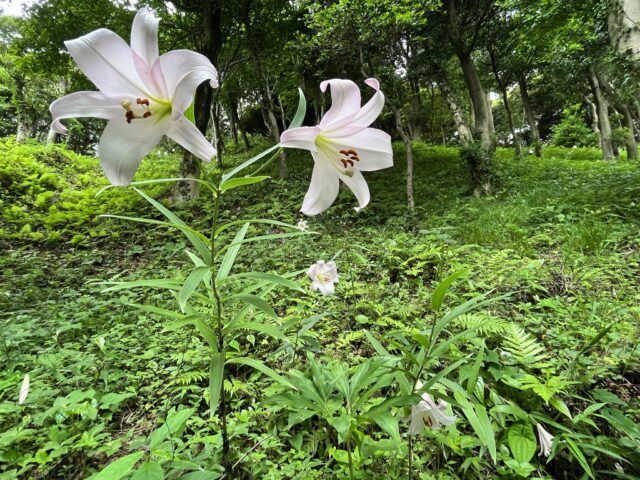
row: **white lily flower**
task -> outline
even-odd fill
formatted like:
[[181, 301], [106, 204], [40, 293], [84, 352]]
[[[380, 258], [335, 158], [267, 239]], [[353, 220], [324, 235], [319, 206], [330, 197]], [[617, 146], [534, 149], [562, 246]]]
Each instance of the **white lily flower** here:
[[323, 81], [320, 86], [322, 93], [331, 85], [332, 106], [325, 114], [317, 126], [293, 128], [284, 132], [280, 138], [282, 147], [299, 148], [309, 150], [314, 158], [314, 166], [310, 186], [300, 211], [309, 216], [317, 215], [329, 208], [338, 195], [340, 180], [346, 184], [356, 196], [358, 203], [356, 211], [366, 206], [370, 199], [369, 189], [361, 171], [375, 171], [393, 166], [391, 140], [388, 134], [380, 130], [367, 127], [374, 122], [384, 107], [384, 95], [379, 89], [379, 82], [371, 77], [364, 82], [375, 90], [374, 96], [362, 108], [360, 91], [357, 85], [350, 80], [336, 79]]
[[30, 384], [30, 377], [28, 373], [25, 375], [20, 389], [18, 402], [19, 404], [23, 404], [27, 397], [29, 392]]
[[79, 117], [95, 117], [109, 120], [100, 140], [98, 152], [104, 172], [113, 185], [126, 185], [130, 183], [141, 161], [159, 142], [165, 134], [200, 159], [208, 162], [217, 152], [184, 113], [193, 101], [195, 88], [208, 79], [212, 87], [217, 87], [217, 71], [204, 55], [186, 50], [175, 50], [159, 56], [158, 43], [158, 20], [147, 7], [136, 13], [131, 32], [131, 47], [118, 35], [107, 29], [99, 29], [79, 38], [65, 42], [66, 47], [80, 69], [100, 90], [72, 93], [53, 102], [49, 108], [53, 118], [52, 129], [59, 133], [67, 133], [60, 119]]
[[554, 436], [544, 429], [541, 423], [537, 423], [536, 425], [540, 447], [539, 456], [543, 455], [547, 458], [551, 453]]
[[311, 290], [319, 290], [324, 295], [334, 295], [335, 289], [334, 283], [338, 283], [339, 279], [335, 262], [333, 261], [326, 263], [321, 259], [309, 268], [307, 275], [312, 279]]
[[[422, 400], [417, 404], [412, 406], [410, 418], [409, 435], [419, 435], [426, 427], [437, 429], [454, 423], [457, 417], [447, 415], [446, 413], [448, 406], [447, 402], [441, 400], [436, 403], [430, 395], [426, 392], [422, 394]], [[422, 387], [421, 381], [416, 384], [416, 389], [419, 391]]]

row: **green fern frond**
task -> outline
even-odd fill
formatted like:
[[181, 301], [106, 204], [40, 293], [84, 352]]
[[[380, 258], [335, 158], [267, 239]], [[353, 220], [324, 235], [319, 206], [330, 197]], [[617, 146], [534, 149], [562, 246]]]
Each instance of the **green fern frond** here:
[[477, 329], [482, 334], [502, 334], [510, 327], [511, 323], [502, 319], [481, 313], [469, 313], [460, 316], [456, 321], [461, 326], [466, 329]]
[[528, 368], [544, 368], [549, 366], [548, 359], [548, 355], [544, 346], [538, 343], [538, 341], [518, 325], [512, 323], [503, 331], [503, 349], [512, 355], [513, 360]]

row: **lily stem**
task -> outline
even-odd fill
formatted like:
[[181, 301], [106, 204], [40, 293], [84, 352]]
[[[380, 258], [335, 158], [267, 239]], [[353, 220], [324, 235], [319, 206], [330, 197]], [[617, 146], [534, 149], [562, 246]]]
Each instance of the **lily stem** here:
[[[228, 478], [232, 478], [232, 472], [233, 468], [230, 457], [230, 449], [228, 432], [226, 419], [227, 411], [227, 405], [226, 394], [224, 386], [225, 369], [223, 366], [222, 377], [223, 377], [220, 394], [218, 410], [221, 423], [222, 449], [222, 465]], [[218, 343], [217, 348], [217, 352], [222, 354], [222, 361], [226, 364], [226, 360], [222, 311], [222, 302], [220, 293], [217, 287], [216, 275], [212, 274], [211, 282], [216, 304], [215, 326]], [[220, 205], [220, 190], [213, 192], [214, 198], [213, 214], [210, 243], [211, 241], [211, 266], [215, 265], [216, 249], [216, 231], [218, 227], [218, 220]]]
[[348, 458], [349, 476], [350, 480], [353, 480], [354, 478], [352, 455], [350, 439], [350, 435], [348, 435], [346, 441], [346, 445]]

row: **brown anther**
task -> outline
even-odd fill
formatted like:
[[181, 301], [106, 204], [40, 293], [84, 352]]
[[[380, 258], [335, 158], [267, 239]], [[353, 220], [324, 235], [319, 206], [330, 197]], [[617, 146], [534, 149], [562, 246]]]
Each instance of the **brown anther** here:
[[137, 98], [136, 102], [138, 105], [142, 105], [149, 106], [149, 100], [145, 98], [146, 99]]
[[346, 155], [353, 155], [357, 156], [358, 155], [357, 151], [356, 151], [352, 149], [348, 149], [344, 151]]
[[145, 111], [143, 115], [143, 118], [147, 118], [152, 115], [152, 112], [150, 111]]
[[349, 166], [353, 167], [354, 165], [353, 161], [349, 159], [340, 159], [345, 169]]
[[354, 161], [360, 161], [359, 156], [355, 155], [351, 155], [353, 156], [350, 156], [350, 159]]
[[135, 118], [135, 114], [131, 110], [127, 110], [129, 111], [126, 111], [125, 116], [128, 124], [129, 122], [129, 125], [134, 118]]
[[340, 153], [344, 155], [348, 155], [348, 150], [344, 149], [342, 150], [340, 150], [339, 154]]

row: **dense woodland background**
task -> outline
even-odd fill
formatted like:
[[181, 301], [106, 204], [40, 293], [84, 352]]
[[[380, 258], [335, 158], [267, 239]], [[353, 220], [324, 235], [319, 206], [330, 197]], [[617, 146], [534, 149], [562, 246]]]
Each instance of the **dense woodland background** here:
[[[640, 479], [640, 167], [637, 150], [640, 121], [640, 3], [636, 0], [362, 0], [358, 1], [206, 0], [119, 2], [104, 0], [39, 0], [18, 17], [0, 16], [0, 480], [83, 479], [103, 480], [332, 479], [474, 480], [479, 479]], [[210, 416], [212, 348], [177, 308], [176, 299], [194, 268], [192, 245], [180, 229], [167, 228], [166, 205], [190, 227], [210, 235], [211, 199], [192, 182], [176, 187], [163, 181], [139, 186], [157, 207], [129, 188], [108, 188], [94, 151], [104, 123], [93, 119], [69, 120], [67, 137], [50, 135], [48, 104], [64, 94], [93, 88], [67, 55], [63, 42], [106, 26], [128, 40], [132, 18], [140, 5], [149, 5], [160, 18], [160, 52], [186, 47], [207, 54], [220, 73], [220, 88], [199, 87], [195, 101], [196, 122], [220, 153], [205, 171], [176, 145], [166, 141], [143, 160], [136, 181], [208, 174], [213, 178], [273, 145], [294, 117], [300, 87], [308, 100], [306, 125], [313, 125], [330, 105], [330, 95], [319, 92], [320, 81], [337, 76], [357, 81], [366, 100], [371, 93], [362, 80], [377, 77], [389, 103], [375, 125], [393, 136], [394, 168], [366, 173], [372, 203], [356, 214], [352, 193], [345, 188], [329, 211], [307, 220], [313, 235], [283, 225], [296, 225], [313, 164], [309, 152], [290, 150], [260, 168], [269, 180], [224, 193], [219, 221], [238, 222], [219, 236], [220, 245], [230, 246], [246, 218], [268, 218], [284, 224], [255, 224], [243, 230], [248, 236], [269, 238], [237, 249], [231, 274], [248, 271], [286, 274], [300, 289], [258, 285], [267, 309], [232, 305], [224, 312], [239, 321], [228, 333], [223, 388], [231, 450], [225, 459], [220, 415]], [[419, 399], [407, 379], [417, 372], [435, 397], [447, 401], [456, 423], [408, 436], [409, 415]], [[340, 278], [334, 297], [310, 292], [305, 271], [319, 259], [336, 261]], [[213, 309], [200, 302], [207, 290], [201, 283], [194, 292], [193, 309], [212, 317]], [[540, 452], [539, 425], [555, 438], [548, 456]], [[263, 370], [232, 362], [240, 358], [260, 360]], [[255, 288], [238, 277], [223, 288]], [[30, 392], [18, 401], [25, 374], [30, 374]], [[142, 282], [135, 288], [118, 288], [118, 281]], [[433, 330], [447, 318], [447, 324], [431, 344]], [[149, 219], [138, 224], [108, 215]], [[353, 394], [345, 395], [343, 385], [357, 383]]]
[[[638, 49], [638, 4], [632, 0], [583, 0], [363, 1], [187, 0], [172, 2], [139, 2], [136, 6], [149, 5], [162, 17], [161, 51], [186, 47], [205, 54], [219, 70], [221, 88], [200, 87], [195, 101], [197, 126], [211, 137], [219, 153], [218, 164], [224, 165], [225, 142], [249, 146], [248, 134], [268, 134], [276, 141], [295, 111], [298, 86], [302, 88], [310, 102], [308, 122], [318, 120], [329, 103], [317, 87], [323, 79], [341, 77], [359, 80], [377, 76], [389, 102], [385, 117], [378, 123], [405, 143], [408, 168], [408, 203], [412, 207], [412, 141], [465, 146], [478, 195], [495, 191], [492, 154], [497, 145], [513, 147], [517, 156], [532, 151], [539, 157], [542, 143], [571, 147], [600, 147], [606, 160], [617, 158], [624, 149], [629, 159], [637, 158], [638, 123], [640, 119]], [[49, 118], [44, 113], [52, 100], [66, 93], [91, 87], [64, 49], [63, 42], [104, 26], [127, 38], [134, 7], [130, 2], [49, 0], [33, 3], [21, 18], [3, 17], [0, 24], [0, 75], [2, 79], [0, 135], [16, 134], [18, 140], [48, 137]], [[99, 122], [75, 122], [68, 138], [60, 139], [79, 152], [92, 153], [99, 131]], [[197, 164], [185, 155], [182, 170], [185, 175], [197, 174]], [[280, 158], [280, 177], [288, 175], [285, 153]]]

